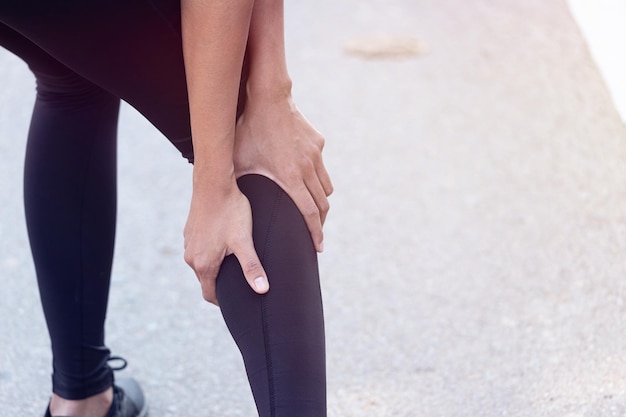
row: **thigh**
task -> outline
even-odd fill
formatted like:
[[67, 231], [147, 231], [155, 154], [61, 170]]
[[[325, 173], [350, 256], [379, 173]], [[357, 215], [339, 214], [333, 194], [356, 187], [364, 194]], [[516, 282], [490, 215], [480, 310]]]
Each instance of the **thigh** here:
[[192, 158], [191, 134], [180, 28], [180, 5], [178, 0], [84, 0], [80, 1], [30, 0], [11, 1], [1, 0], [0, 5], [0, 21], [30, 41], [64, 66], [116, 96], [125, 100], [145, 116], [188, 158]]
[[0, 47], [3, 47], [25, 61], [32, 71], [45, 74], [63, 76], [71, 72], [69, 69], [22, 35], [11, 28], [0, 22]]

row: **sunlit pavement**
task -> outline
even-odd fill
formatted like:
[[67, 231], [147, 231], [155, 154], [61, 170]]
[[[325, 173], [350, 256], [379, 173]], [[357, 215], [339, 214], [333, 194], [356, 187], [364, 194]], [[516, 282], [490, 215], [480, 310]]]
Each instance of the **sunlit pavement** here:
[[[626, 263], [626, 131], [566, 3], [559, 1], [368, 0], [288, 2], [288, 56], [299, 106], [327, 137], [326, 160], [336, 184], [321, 263], [326, 312], [329, 416], [447, 417], [506, 416], [602, 417], [626, 415]], [[254, 408], [238, 353], [216, 309], [203, 303], [195, 278], [182, 259], [182, 232], [189, 195], [190, 168], [149, 124], [125, 106], [120, 127], [120, 191], [118, 236], [108, 326], [108, 342], [115, 354], [125, 356], [131, 365], [122, 374], [136, 376], [144, 385], [155, 416], [253, 416]], [[21, 170], [34, 82], [24, 65], [7, 53], [0, 52], [0, 268], [0, 417], [43, 414], [49, 391], [50, 355], [26, 239], [21, 203]]]

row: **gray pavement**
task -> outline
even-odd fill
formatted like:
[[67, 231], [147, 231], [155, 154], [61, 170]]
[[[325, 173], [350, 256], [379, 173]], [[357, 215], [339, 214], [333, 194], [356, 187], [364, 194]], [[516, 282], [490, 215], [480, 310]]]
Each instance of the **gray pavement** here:
[[[369, 0], [287, 2], [288, 54], [299, 106], [327, 137], [326, 158], [336, 186], [326, 232], [326, 252], [320, 258], [326, 309], [330, 417], [504, 416], [597, 417], [626, 415], [626, 263], [626, 132], [563, 0], [511, 0]], [[121, 123], [119, 229], [108, 325], [110, 347], [131, 361], [127, 372], [143, 382], [155, 416], [253, 416], [254, 409], [236, 347], [228, 335], [217, 309], [203, 303], [195, 277], [182, 260], [182, 232], [189, 194], [190, 169], [158, 133], [130, 108], [124, 107]], [[25, 137], [32, 100], [33, 81], [23, 63], [0, 50], [0, 416], [40, 415], [48, 398], [50, 354], [27, 245], [21, 203], [21, 172]], [[368, 60], [345, 54], [342, 44], [376, 32], [413, 36], [428, 44], [429, 54], [405, 60]]]

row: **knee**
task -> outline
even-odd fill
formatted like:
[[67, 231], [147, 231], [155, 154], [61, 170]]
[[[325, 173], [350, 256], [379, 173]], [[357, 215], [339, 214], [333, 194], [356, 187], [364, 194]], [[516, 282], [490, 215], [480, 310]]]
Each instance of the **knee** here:
[[43, 69], [30, 64], [31, 70], [35, 76], [37, 91], [37, 98], [39, 102], [75, 107], [76, 106], [83, 107], [88, 105], [109, 106], [118, 106], [119, 100], [106, 91], [67, 68], [62, 66], [56, 67], [47, 66]]

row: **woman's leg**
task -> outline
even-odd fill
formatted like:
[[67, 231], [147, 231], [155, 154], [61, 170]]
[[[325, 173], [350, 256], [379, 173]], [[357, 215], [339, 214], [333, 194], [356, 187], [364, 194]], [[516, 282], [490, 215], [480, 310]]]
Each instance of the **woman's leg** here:
[[[259, 296], [251, 292], [242, 276], [237, 261], [232, 257], [225, 260], [218, 282], [218, 293], [224, 316], [242, 353], [260, 415], [264, 417], [285, 415], [325, 416], [324, 334], [316, 255], [307, 229], [299, 212], [285, 194], [269, 180], [257, 175], [241, 179], [241, 188], [250, 199], [253, 208], [255, 244], [273, 287], [266, 296]], [[190, 130], [178, 20], [178, 1], [163, 0], [155, 7], [153, 2], [138, 1], [124, 9], [131, 2], [110, 0], [94, 9], [94, 2], [89, 2], [88, 10], [65, 10], [60, 19], [47, 15], [45, 10], [34, 11], [25, 6], [21, 11], [0, 9], [0, 17], [80, 75], [127, 101], [139, 110], [173, 142], [184, 155], [192, 158], [189, 134]], [[140, 4], [151, 6], [141, 12], [134, 8]], [[50, 37], [48, 31], [59, 35]]]
[[326, 394], [324, 324], [316, 253], [308, 230], [300, 213], [290, 198], [273, 181], [258, 175], [247, 175], [238, 180], [240, 188], [250, 201], [253, 213], [253, 235], [256, 250], [267, 273], [271, 288], [266, 295], [257, 295], [247, 284], [237, 259], [231, 255], [223, 263], [217, 280], [217, 295], [223, 315], [231, 333], [242, 353], [250, 383], [260, 417], [326, 417]]
[[114, 241], [116, 204], [116, 132], [119, 100], [73, 74], [61, 75], [36, 72], [38, 90], [29, 133], [25, 164], [24, 190], [27, 225], [43, 305], [51, 338], [54, 360], [53, 392], [69, 399], [84, 398], [104, 390], [112, 383], [112, 374], [106, 363], [110, 355], [104, 344], [104, 328]]
[[18, 55], [28, 63], [37, 80], [37, 94], [30, 127], [26, 154], [24, 186], [25, 210], [31, 248], [36, 269], [40, 295], [50, 335], [53, 355], [53, 393], [65, 399], [82, 399], [105, 392], [112, 385], [112, 372], [107, 363], [109, 352], [104, 343], [104, 328], [114, 241], [116, 202], [116, 135], [119, 100], [71, 71], [12, 29], [0, 24], [0, 44]]

